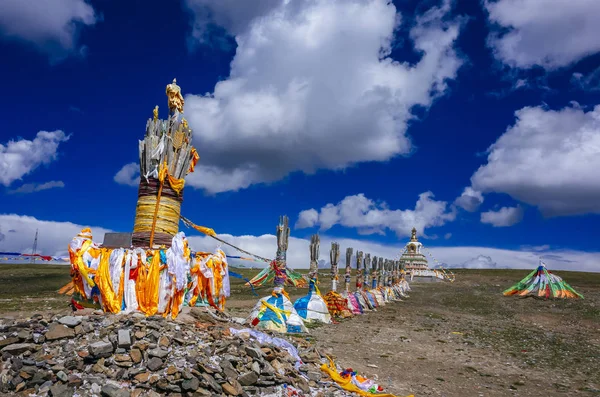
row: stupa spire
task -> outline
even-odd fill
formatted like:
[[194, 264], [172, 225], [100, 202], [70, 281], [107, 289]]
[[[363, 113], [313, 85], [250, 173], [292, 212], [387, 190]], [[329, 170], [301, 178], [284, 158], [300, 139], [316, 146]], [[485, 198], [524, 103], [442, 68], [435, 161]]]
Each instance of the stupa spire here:
[[415, 227], [413, 227], [411, 233], [411, 237], [410, 241], [412, 242], [416, 242], [418, 241], [417, 236], [417, 231]]

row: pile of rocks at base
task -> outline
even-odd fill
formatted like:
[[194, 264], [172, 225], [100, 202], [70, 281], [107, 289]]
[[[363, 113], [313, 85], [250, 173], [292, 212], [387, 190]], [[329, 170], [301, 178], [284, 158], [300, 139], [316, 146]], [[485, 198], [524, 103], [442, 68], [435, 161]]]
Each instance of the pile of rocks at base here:
[[332, 396], [344, 396], [348, 394], [322, 377], [319, 367], [321, 359], [315, 351], [299, 350], [303, 364], [298, 366], [296, 359], [285, 350], [272, 345], [260, 345], [246, 334], [231, 335], [230, 324], [218, 322], [201, 308], [192, 308], [189, 315], [181, 315], [175, 323], [158, 316], [148, 317], [138, 314], [115, 316], [89, 310], [80, 311], [68, 316], [47, 318], [39, 314], [25, 320], [0, 320], [0, 394], [61, 397], [70, 396], [106, 396], [110, 397], [171, 395], [176, 396], [242, 396], [257, 395], [286, 396], [295, 391], [295, 395]]

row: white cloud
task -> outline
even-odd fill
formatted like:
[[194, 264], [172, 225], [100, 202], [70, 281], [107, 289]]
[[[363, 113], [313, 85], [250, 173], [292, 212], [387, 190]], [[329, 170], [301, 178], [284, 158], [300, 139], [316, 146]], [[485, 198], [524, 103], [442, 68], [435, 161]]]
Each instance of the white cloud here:
[[62, 188], [65, 186], [63, 181], [50, 181], [45, 183], [40, 184], [34, 183], [23, 184], [18, 188], [8, 192], [12, 194], [21, 193], [32, 193], [50, 189], [55, 188]]
[[452, 233], [447, 233], [444, 235], [444, 239], [448, 240], [449, 239], [452, 237]]
[[473, 189], [487, 193], [492, 192], [505, 193], [520, 201], [537, 206], [547, 216], [572, 215], [590, 213], [600, 213], [600, 185], [598, 181], [598, 169], [600, 169], [600, 106], [596, 106], [593, 110], [586, 111], [575, 105], [559, 110], [548, 110], [541, 107], [526, 107], [516, 112], [516, 123], [507, 130], [488, 150], [487, 164], [481, 166], [474, 174], [471, 179]]
[[[339, 170], [364, 161], [385, 161], [395, 156], [410, 154], [412, 146], [406, 134], [407, 122], [414, 117], [410, 110], [415, 106], [430, 107], [435, 99], [447, 92], [446, 80], [455, 78], [461, 62], [452, 48], [460, 30], [460, 21], [443, 19], [450, 8], [447, 2], [441, 9], [435, 8], [420, 17], [410, 31], [410, 38], [422, 58], [415, 64], [401, 63], [388, 58], [400, 18], [393, 4], [385, 0], [314, 0], [298, 2], [275, 2], [267, 4], [252, 21], [238, 20], [229, 9], [227, 16], [232, 22], [238, 47], [232, 63], [229, 78], [216, 84], [214, 92], [204, 95], [187, 95], [185, 113], [194, 131], [194, 142], [202, 154], [197, 170], [188, 180], [190, 185], [214, 193], [245, 188], [252, 184], [279, 180], [294, 171], [313, 172], [319, 169]], [[231, 2], [217, 6], [217, 1], [188, 0], [213, 10], [216, 19]]]
[[210, 40], [208, 36], [211, 32], [209, 28], [209, 24], [216, 24], [226, 29], [230, 34], [235, 35], [244, 33], [248, 28], [252, 21], [265, 15], [282, 4], [283, 0], [246, 0], [241, 2], [238, 0], [184, 0], [184, 4], [193, 16], [192, 37], [201, 42], [206, 42]]
[[466, 211], [473, 212], [477, 211], [480, 206], [483, 202], [484, 198], [481, 192], [475, 190], [470, 187], [466, 187], [461, 195], [455, 200], [454, 204], [466, 210]]
[[441, 226], [455, 219], [457, 213], [452, 209], [448, 210], [447, 202], [434, 200], [431, 191], [420, 194], [414, 210], [390, 210], [386, 203], [377, 203], [361, 194], [346, 197], [337, 204], [326, 204], [318, 213], [314, 208], [300, 212], [296, 228], [302, 228], [320, 226], [320, 230], [327, 230], [337, 224], [347, 227], [358, 229], [359, 233], [364, 235], [373, 234], [383, 234], [386, 229], [394, 231], [398, 237], [409, 236], [414, 226], [422, 235], [427, 227]]
[[[36, 232], [39, 228], [37, 247], [36, 253], [53, 256], [61, 256], [68, 255], [68, 246], [72, 238], [76, 236], [85, 226], [79, 225], [69, 222], [60, 222], [39, 220], [34, 217], [11, 214], [0, 214], [0, 230], [2, 230], [5, 236], [3, 240], [0, 240], [0, 251], [8, 252], [31, 253]], [[104, 233], [111, 231], [100, 227], [93, 227], [92, 232], [94, 237], [94, 241], [103, 242]]]
[[[573, 250], [518, 251], [484, 247], [443, 247], [427, 246], [426, 251], [430, 253], [439, 261], [454, 267], [474, 266], [478, 264], [482, 267], [487, 263], [491, 266], [499, 268], [508, 268], [531, 269], [538, 265], [539, 258], [543, 258], [551, 270], [572, 270], [596, 272], [600, 271], [597, 265], [600, 261], [600, 252], [589, 252]], [[30, 252], [35, 234], [35, 230], [39, 228], [38, 251], [47, 255], [65, 255], [70, 241], [85, 226], [66, 222], [41, 221], [32, 217], [15, 215], [0, 215], [0, 231], [5, 235], [4, 239], [0, 238], [0, 251], [23, 252]], [[396, 245], [386, 245], [368, 241], [338, 238], [321, 235], [321, 258], [325, 267], [329, 259], [329, 249], [333, 240], [340, 244], [340, 251], [345, 252], [346, 247], [353, 247], [355, 254], [359, 249], [366, 253], [391, 259], [399, 258], [404, 242]], [[255, 254], [269, 258], [275, 257], [276, 237], [270, 234], [259, 236], [235, 236], [219, 233], [219, 237], [230, 243]], [[309, 240], [290, 236], [287, 258], [289, 265], [294, 268], [309, 268]], [[190, 246], [193, 250], [212, 251], [217, 247], [218, 242], [210, 238], [194, 235], [189, 237]], [[92, 227], [94, 241], [102, 243], [105, 233], [110, 231], [100, 227]], [[241, 254], [228, 246], [223, 246], [224, 251], [231, 256]], [[231, 263], [257, 267], [261, 265], [246, 261], [236, 262]], [[187, 233], [191, 230], [186, 228], [181, 230]]]
[[496, 211], [492, 210], [485, 212], [481, 212], [481, 222], [486, 224], [490, 224], [495, 227], [507, 227], [512, 226], [520, 222], [523, 218], [524, 212], [521, 206], [515, 207], [503, 207]]
[[577, 88], [586, 91], [600, 91], [600, 66], [586, 75], [577, 72], [572, 74], [571, 83]]
[[57, 60], [64, 57], [70, 53], [78, 50], [77, 45], [78, 32], [82, 26], [94, 25], [98, 19], [92, 6], [84, 0], [47, 0], [34, 2], [19, 0], [3, 0], [0, 4], [0, 35], [12, 38], [17, 38], [32, 43], [40, 50], [50, 55], [52, 59]]
[[298, 229], [314, 227], [318, 223], [319, 219], [319, 212], [313, 208], [308, 210], [304, 210], [299, 213], [298, 219], [295, 225], [295, 228]]
[[136, 187], [138, 186], [140, 181], [140, 177], [139, 164], [135, 163], [130, 163], [125, 165], [116, 173], [114, 177], [114, 181], [120, 184]]
[[449, 267], [454, 268], [479, 269], [491, 269], [498, 268], [497, 262], [494, 262], [490, 256], [479, 255], [472, 258], [462, 263], [450, 265]]
[[8, 187], [15, 181], [30, 173], [43, 164], [46, 165], [57, 159], [57, 151], [60, 143], [70, 139], [60, 130], [50, 132], [44, 131], [39, 131], [33, 141], [24, 139], [14, 140], [9, 141], [6, 145], [0, 144], [0, 184]]
[[489, 14], [489, 20], [500, 29], [493, 29], [488, 41], [498, 59], [512, 67], [529, 68], [538, 65], [549, 70], [567, 66], [587, 56], [600, 51], [600, 23], [600, 3], [596, 0], [578, 0], [574, 1], [556, 0], [506, 0], [490, 1], [484, 0], [484, 4]]

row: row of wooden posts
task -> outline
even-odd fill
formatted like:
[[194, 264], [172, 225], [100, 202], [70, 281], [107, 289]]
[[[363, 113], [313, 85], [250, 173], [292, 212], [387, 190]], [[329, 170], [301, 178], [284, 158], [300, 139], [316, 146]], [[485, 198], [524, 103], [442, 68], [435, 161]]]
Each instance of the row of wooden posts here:
[[[357, 251], [356, 256], [356, 289], [374, 289], [380, 286], [390, 286], [397, 283], [400, 279], [403, 266], [399, 260], [392, 260], [381, 257], [373, 256], [369, 253], [365, 254], [361, 251]], [[332, 291], [337, 291], [338, 283], [338, 264], [340, 256], [340, 247], [338, 242], [331, 242], [330, 254]], [[346, 291], [349, 292], [351, 288], [351, 274], [353, 250], [352, 246], [346, 249], [346, 263], [344, 277]], [[318, 257], [312, 257], [313, 252], [318, 253], [318, 248], [320, 240], [318, 235], [313, 235], [311, 239], [311, 269], [317, 269]]]
[[[375, 256], [371, 257], [369, 253], [365, 254], [359, 250], [356, 254], [356, 286], [357, 290], [362, 288], [367, 289], [393, 285], [400, 281], [405, 266], [398, 260], [393, 260]], [[278, 247], [276, 259], [279, 275], [285, 274], [286, 260], [286, 255], [290, 230], [288, 217], [283, 215], [277, 228], [277, 241]], [[310, 256], [309, 279], [316, 279], [318, 275], [318, 267], [320, 240], [319, 234], [311, 236], [310, 249]], [[338, 283], [338, 264], [340, 256], [340, 244], [332, 241], [330, 253], [332, 291], [337, 291]], [[344, 278], [346, 291], [350, 292], [353, 248], [349, 247], [346, 251], [346, 264]], [[276, 274], [275, 284], [283, 286], [283, 283], [278, 283]]]

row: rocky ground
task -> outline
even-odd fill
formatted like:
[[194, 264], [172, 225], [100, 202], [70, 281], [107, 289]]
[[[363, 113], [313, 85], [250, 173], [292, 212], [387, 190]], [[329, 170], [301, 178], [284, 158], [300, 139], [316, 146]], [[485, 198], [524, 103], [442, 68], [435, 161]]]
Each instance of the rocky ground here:
[[283, 396], [295, 392], [306, 395], [341, 396], [346, 394], [322, 377], [319, 355], [310, 343], [299, 343], [302, 364], [285, 350], [273, 345], [260, 345], [247, 334], [232, 335], [230, 327], [240, 328], [235, 323], [209, 313], [203, 308], [194, 308], [171, 322], [157, 315], [148, 318], [140, 314], [114, 316], [86, 310], [63, 316], [48, 317], [41, 315], [12, 320], [6, 318], [0, 322], [0, 393], [28, 396], [105, 396], [112, 397], [168, 395], [177, 396], [236, 396], [259, 395]]

